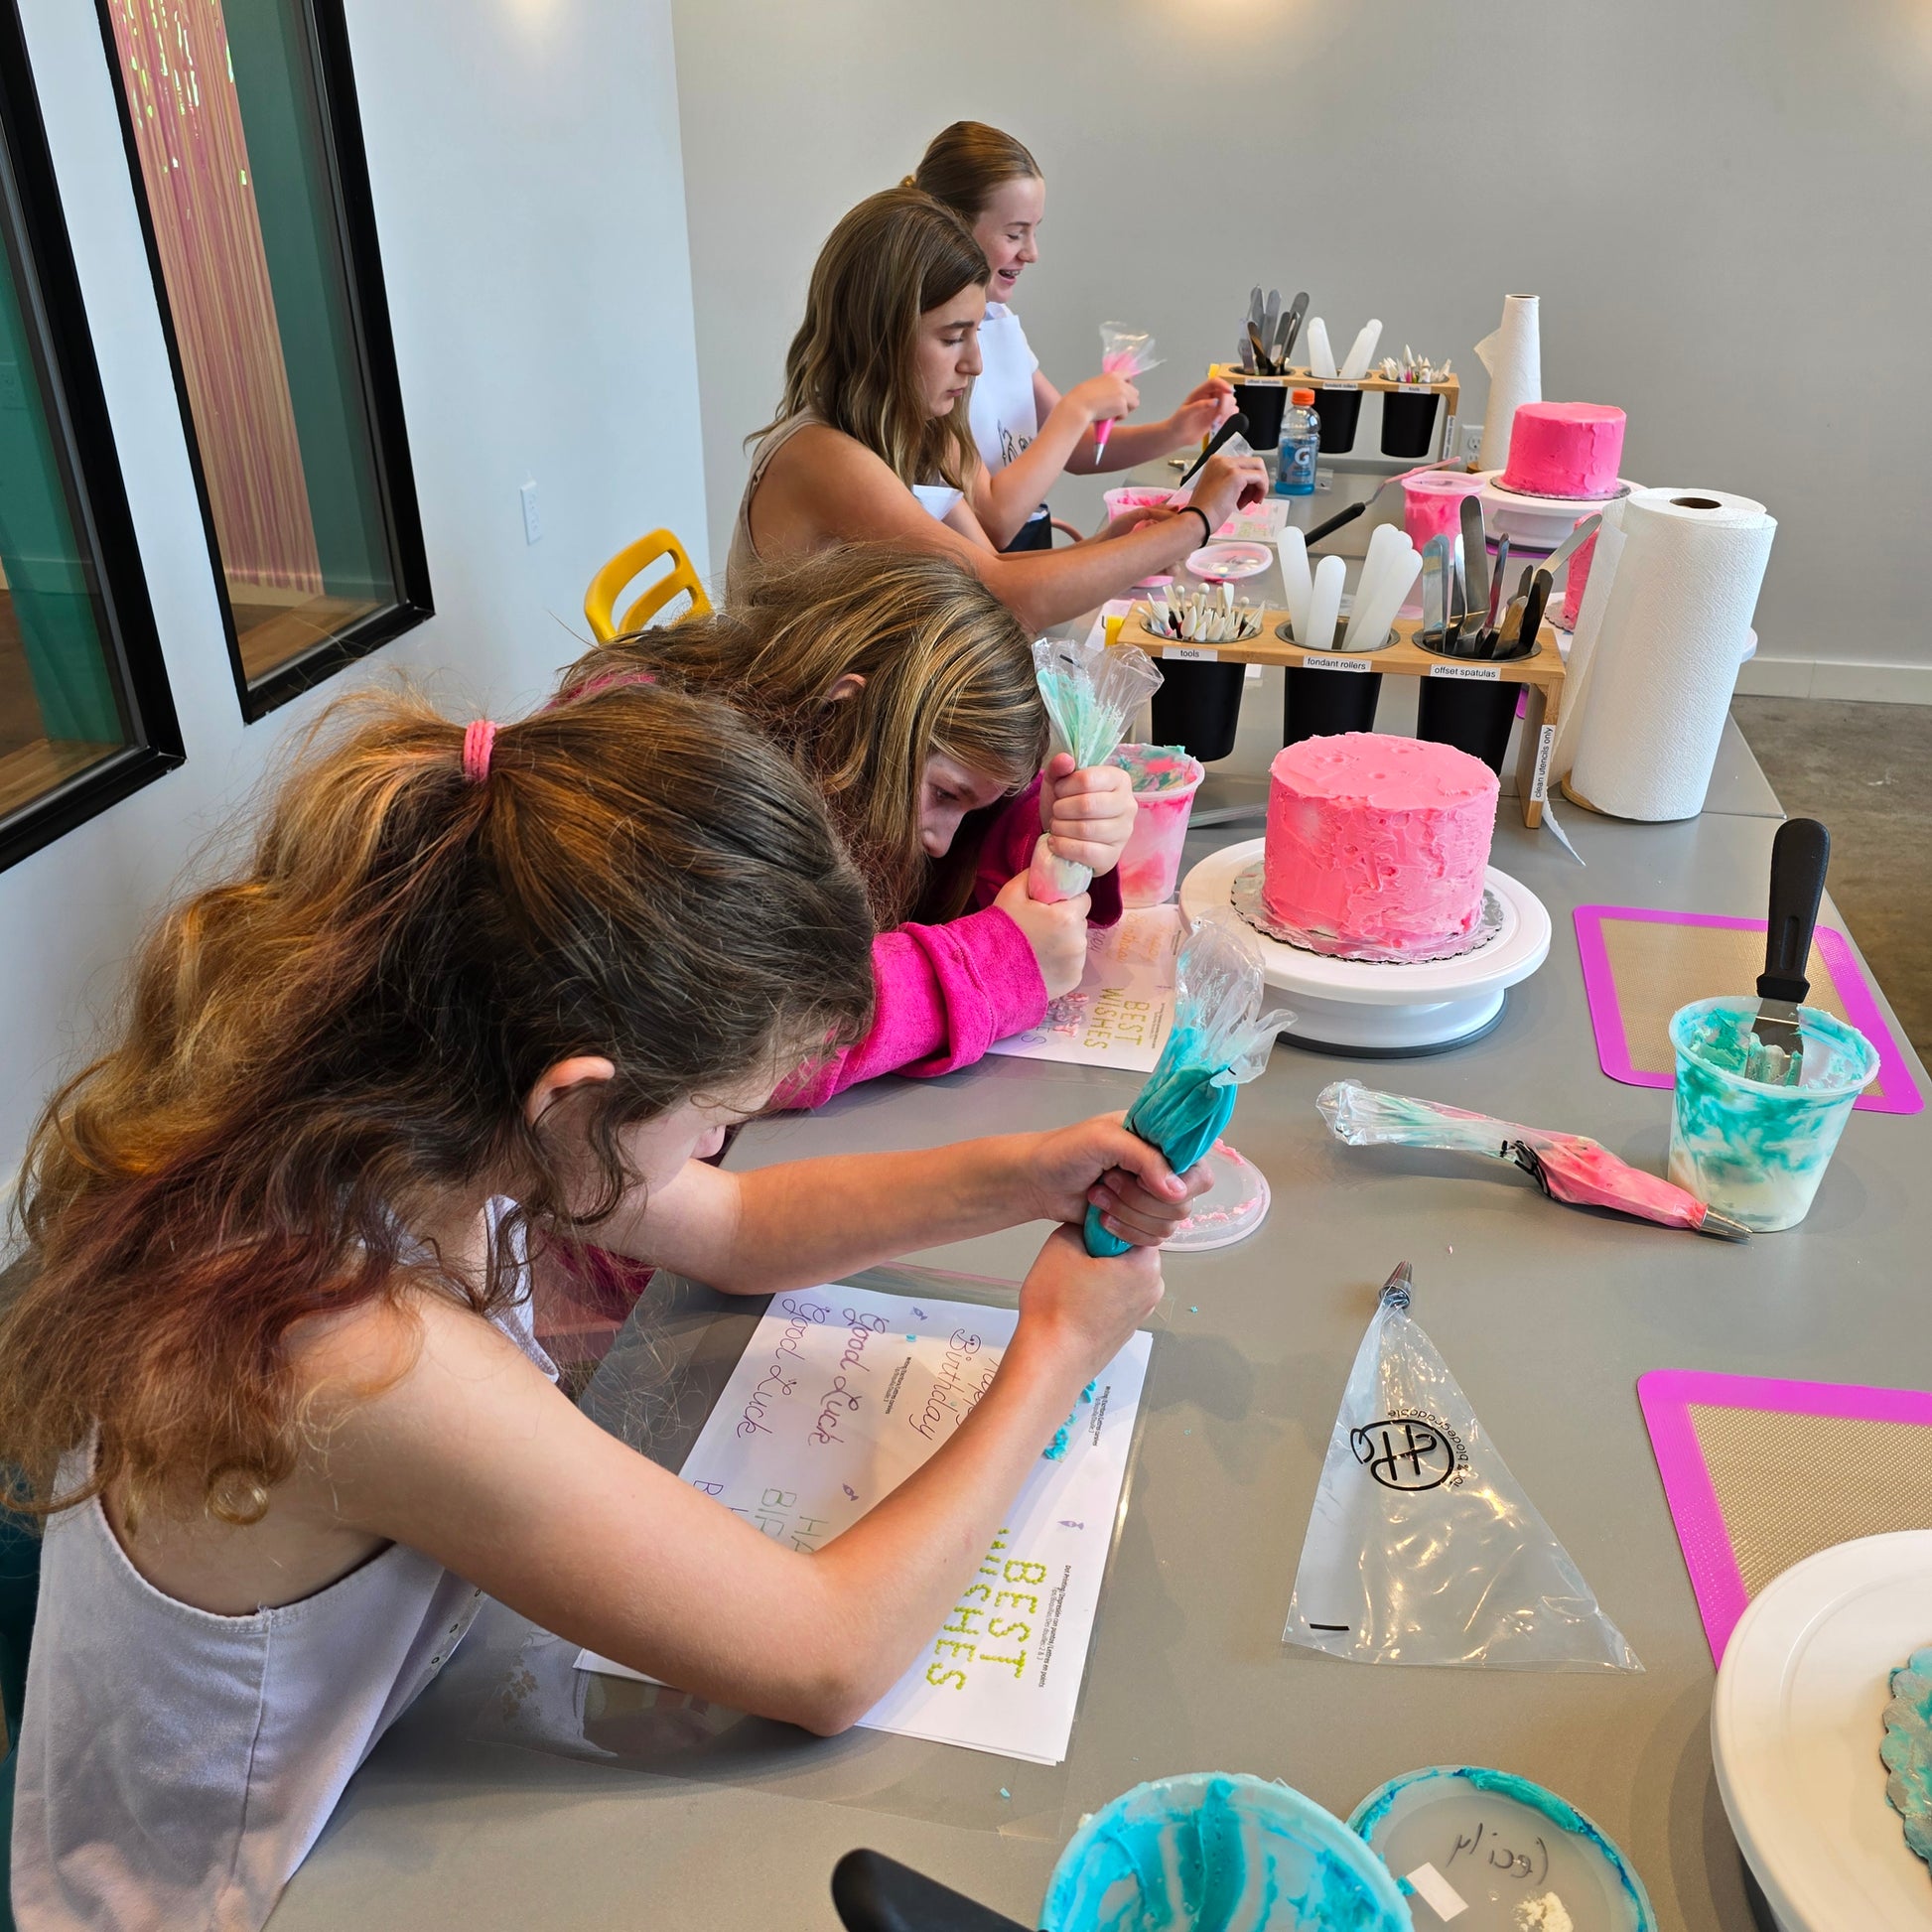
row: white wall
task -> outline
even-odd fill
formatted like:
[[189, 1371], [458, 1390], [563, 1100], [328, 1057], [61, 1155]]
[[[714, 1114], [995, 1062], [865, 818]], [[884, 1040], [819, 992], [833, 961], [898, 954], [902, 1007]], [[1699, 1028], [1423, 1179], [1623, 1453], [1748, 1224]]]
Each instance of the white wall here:
[[[578, 653], [583, 589], [594, 568], [631, 536], [668, 522], [703, 548], [699, 420], [668, 0], [349, 0], [351, 37], [405, 408], [438, 616], [386, 649], [249, 728], [240, 721], [94, 8], [72, 0], [24, 0], [27, 34], [187, 750], [187, 764], [0, 877], [0, 1192], [47, 1087], [85, 1044], [90, 1011], [112, 999], [129, 942], [187, 857], [233, 817], [279, 745], [337, 691], [403, 670], [428, 678], [453, 707], [508, 715], [541, 697], [557, 667]], [[517, 488], [536, 480], [545, 534], [526, 547]]]
[[[1045, 366], [1063, 386], [1096, 367], [1096, 322], [1119, 315], [1155, 331], [1169, 361], [1142, 389], [1158, 411], [1233, 345], [1250, 283], [1308, 289], [1340, 347], [1375, 314], [1388, 344], [1453, 357], [1478, 422], [1484, 381], [1471, 345], [1496, 325], [1505, 290], [1542, 294], [1546, 395], [1619, 403], [1630, 413], [1626, 474], [1648, 483], [1704, 483], [1760, 497], [1781, 521], [1758, 617], [1763, 658], [1758, 684], [1844, 696], [1932, 698], [1923, 556], [1932, 385], [1906, 373], [1932, 312], [1932, 13], [1918, 0], [982, 0], [970, 9], [870, 0], [674, 0], [713, 545], [719, 557], [746, 469], [738, 439], [770, 414], [815, 249], [846, 206], [910, 170], [927, 136], [955, 117], [985, 118], [1014, 132], [1042, 160], [1050, 190], [1044, 260], [1028, 273], [1020, 307]], [[1089, 496], [1074, 484], [1065, 498], [1090, 522]]]

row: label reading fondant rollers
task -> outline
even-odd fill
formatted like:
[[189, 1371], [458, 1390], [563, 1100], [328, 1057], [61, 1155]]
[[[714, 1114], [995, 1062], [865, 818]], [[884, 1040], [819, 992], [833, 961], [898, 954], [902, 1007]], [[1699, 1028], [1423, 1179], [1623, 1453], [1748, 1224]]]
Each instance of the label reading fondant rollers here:
[[1548, 778], [1556, 732], [1555, 725], [1547, 723], [1540, 727], [1537, 757], [1530, 795], [1531, 802], [1541, 802], [1547, 799]]
[[1219, 653], [1215, 648], [1183, 645], [1165, 645], [1160, 653], [1164, 659], [1196, 662], [1219, 662]]
[[1370, 672], [1374, 667], [1371, 660], [1364, 657], [1340, 657], [1306, 653], [1301, 660], [1304, 669], [1349, 672]]
[[1494, 664], [1476, 663], [1455, 663], [1432, 664], [1427, 673], [1432, 678], [1443, 678], [1469, 681], [1501, 681], [1500, 668]]

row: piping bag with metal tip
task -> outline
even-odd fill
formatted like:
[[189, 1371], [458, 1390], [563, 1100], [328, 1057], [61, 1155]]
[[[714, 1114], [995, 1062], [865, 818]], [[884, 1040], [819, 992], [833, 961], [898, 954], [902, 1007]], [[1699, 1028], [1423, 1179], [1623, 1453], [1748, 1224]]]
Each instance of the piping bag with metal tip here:
[[[1160, 358], [1154, 354], [1155, 339], [1151, 334], [1130, 330], [1120, 323], [1100, 324], [1103, 373], [1133, 377], [1146, 372], [1159, 365]], [[1095, 456], [1105, 450], [1113, 425], [1113, 418], [1102, 418], [1093, 424]]]
[[[1163, 674], [1145, 652], [1130, 644], [1109, 649], [1104, 643], [1041, 638], [1032, 646], [1037, 683], [1049, 723], [1051, 752], [1070, 754], [1079, 771], [1103, 765], [1123, 740], [1137, 707], [1163, 685]], [[1029, 873], [1028, 897], [1042, 903], [1055, 903], [1087, 891], [1092, 877], [1089, 867], [1054, 856], [1049, 835], [1042, 833], [1036, 842]]]
[[1672, 1183], [1630, 1166], [1587, 1137], [1524, 1127], [1433, 1101], [1367, 1089], [1355, 1080], [1342, 1080], [1323, 1088], [1315, 1104], [1337, 1140], [1351, 1146], [1393, 1145], [1472, 1153], [1522, 1168], [1549, 1198], [1564, 1203], [1612, 1209], [1666, 1226], [1734, 1241], [1748, 1241], [1750, 1230]]
[[[1176, 1175], [1184, 1173], [1208, 1154], [1233, 1117], [1237, 1087], [1256, 1077], [1265, 1067], [1276, 1036], [1294, 1016], [1284, 1011], [1261, 1012], [1264, 984], [1262, 954], [1251, 931], [1217, 919], [1197, 921], [1177, 950], [1173, 1022], [1155, 1068], [1126, 1114], [1126, 1129], [1160, 1150]], [[1089, 1205], [1083, 1231], [1086, 1250], [1094, 1256], [1119, 1256], [1130, 1246], [1103, 1227], [1098, 1210]]]
[[1413, 1271], [1403, 1262], [1385, 1286], [1348, 1377], [1330, 1440], [1299, 1566], [1284, 1640], [1357, 1662], [1552, 1671], [1634, 1672], [1643, 1668], [1622, 1635], [1604, 1613], [1573, 1559], [1523, 1492], [1429, 1337], [1409, 1315]]

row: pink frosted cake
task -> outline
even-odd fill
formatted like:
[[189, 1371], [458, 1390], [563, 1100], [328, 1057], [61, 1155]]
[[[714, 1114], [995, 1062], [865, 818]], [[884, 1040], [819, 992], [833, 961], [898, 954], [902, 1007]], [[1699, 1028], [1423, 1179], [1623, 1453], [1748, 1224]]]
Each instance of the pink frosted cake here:
[[1477, 928], [1499, 790], [1497, 775], [1480, 760], [1448, 745], [1380, 734], [1351, 733], [1307, 740], [1284, 749], [1273, 760], [1261, 903], [1268, 919], [1299, 934], [1316, 952], [1397, 960], [1447, 954]]
[[1513, 416], [1507, 464], [1500, 481], [1502, 487], [1525, 493], [1557, 498], [1603, 498], [1616, 492], [1626, 421], [1624, 411], [1613, 406], [1583, 403], [1537, 402], [1520, 405]]

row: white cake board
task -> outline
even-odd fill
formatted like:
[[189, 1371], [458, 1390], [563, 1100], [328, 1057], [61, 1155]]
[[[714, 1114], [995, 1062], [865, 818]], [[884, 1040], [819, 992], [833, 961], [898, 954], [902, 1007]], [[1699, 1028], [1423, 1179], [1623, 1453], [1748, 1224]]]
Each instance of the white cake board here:
[[[1295, 1016], [1283, 1035], [1296, 1043], [1367, 1057], [1400, 1057], [1447, 1049], [1479, 1036], [1500, 1021], [1506, 989], [1531, 975], [1546, 959], [1553, 934], [1548, 910], [1528, 888], [1491, 866], [1484, 881], [1503, 908], [1502, 928], [1484, 947], [1453, 959], [1410, 965], [1353, 961], [1313, 954], [1255, 931], [1268, 984], [1287, 994]], [[1264, 853], [1265, 840], [1256, 838], [1228, 846], [1192, 867], [1178, 889], [1181, 907], [1190, 920], [1216, 913], [1232, 917], [1231, 891], [1237, 875]]]

